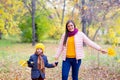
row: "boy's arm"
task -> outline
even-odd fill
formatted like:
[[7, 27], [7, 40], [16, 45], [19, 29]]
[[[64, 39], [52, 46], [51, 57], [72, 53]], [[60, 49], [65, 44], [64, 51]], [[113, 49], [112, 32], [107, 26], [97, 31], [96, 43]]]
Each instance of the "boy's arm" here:
[[46, 56], [44, 57], [45, 67], [50, 68], [51, 68], [55, 67], [55, 63], [51, 64], [50, 65]]
[[27, 60], [28, 67], [33, 67], [34, 63], [31, 55], [28, 61]]

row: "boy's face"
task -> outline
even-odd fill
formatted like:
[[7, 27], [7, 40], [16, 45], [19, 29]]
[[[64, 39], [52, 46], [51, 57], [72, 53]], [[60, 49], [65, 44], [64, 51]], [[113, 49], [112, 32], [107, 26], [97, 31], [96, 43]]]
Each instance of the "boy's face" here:
[[43, 52], [41, 48], [39, 48], [36, 50], [38, 55], [42, 54]]

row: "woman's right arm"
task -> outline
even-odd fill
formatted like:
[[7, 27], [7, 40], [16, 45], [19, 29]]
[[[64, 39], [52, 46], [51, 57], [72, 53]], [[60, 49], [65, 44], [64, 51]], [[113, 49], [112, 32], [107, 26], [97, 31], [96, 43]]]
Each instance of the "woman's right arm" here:
[[58, 60], [58, 59], [61, 54], [63, 50], [63, 43], [65, 34], [63, 34], [60, 40], [59, 47], [58, 45], [57, 51], [55, 55], [55, 59]]

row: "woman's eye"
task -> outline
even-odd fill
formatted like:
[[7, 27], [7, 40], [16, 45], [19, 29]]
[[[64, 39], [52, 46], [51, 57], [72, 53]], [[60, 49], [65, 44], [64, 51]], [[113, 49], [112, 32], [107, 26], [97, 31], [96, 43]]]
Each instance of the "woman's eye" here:
[[74, 25], [68, 25], [70, 26], [66, 26], [69, 27]]

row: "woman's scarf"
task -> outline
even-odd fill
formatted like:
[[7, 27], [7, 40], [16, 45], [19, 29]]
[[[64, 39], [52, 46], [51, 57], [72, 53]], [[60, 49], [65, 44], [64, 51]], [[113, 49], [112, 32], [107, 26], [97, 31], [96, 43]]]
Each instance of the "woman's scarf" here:
[[42, 58], [40, 54], [38, 57], [38, 69], [43, 73], [45, 73], [45, 67], [43, 59]]
[[76, 29], [75, 27], [74, 31], [70, 32], [69, 30], [68, 35], [69, 37], [74, 36], [78, 31], [77, 27]]

